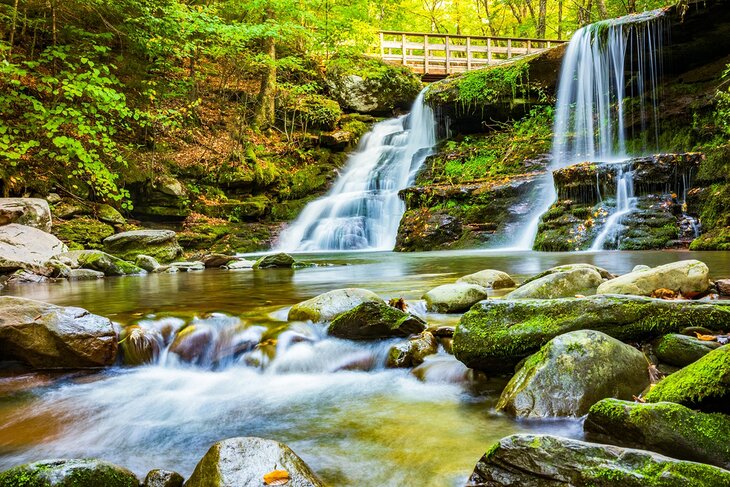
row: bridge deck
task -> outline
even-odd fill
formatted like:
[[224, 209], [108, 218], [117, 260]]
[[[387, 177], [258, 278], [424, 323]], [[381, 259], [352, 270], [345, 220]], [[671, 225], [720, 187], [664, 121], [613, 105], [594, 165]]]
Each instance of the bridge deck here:
[[417, 73], [429, 77], [439, 77], [500, 63], [518, 56], [537, 53], [568, 41], [549, 39], [471, 36], [391, 31], [380, 31], [380, 57], [387, 62], [401, 64], [407, 66]]

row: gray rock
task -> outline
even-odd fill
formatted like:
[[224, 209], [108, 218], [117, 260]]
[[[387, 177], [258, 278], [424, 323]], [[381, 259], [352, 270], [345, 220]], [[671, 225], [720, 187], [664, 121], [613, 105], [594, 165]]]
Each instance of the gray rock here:
[[590, 295], [595, 294], [597, 288], [603, 281], [602, 277], [596, 270], [589, 268], [578, 268], [570, 270], [551, 273], [522, 285], [517, 289], [505, 296], [506, 299], [525, 299], [529, 298], [540, 299], [553, 299], [558, 298], [573, 297], [577, 295]]
[[46, 200], [38, 198], [0, 198], [0, 226], [13, 223], [33, 227], [47, 233], [51, 233], [52, 224], [52, 220], [50, 208]]
[[486, 289], [479, 285], [463, 283], [458, 283], [454, 284], [445, 284], [432, 289], [422, 296], [429, 311], [441, 313], [456, 313], [465, 311], [478, 302], [488, 298], [488, 293]]
[[663, 363], [678, 367], [684, 367], [698, 360], [713, 350], [720, 347], [720, 343], [713, 341], [705, 341], [689, 336], [678, 334], [668, 334], [657, 340], [654, 347], [654, 351], [658, 359]]
[[148, 255], [153, 257], [160, 262], [167, 263], [173, 261], [184, 252], [178, 243], [175, 232], [170, 230], [151, 230], [139, 230], [124, 232], [105, 238], [104, 243], [106, 251], [125, 260], [134, 261], [139, 254]]
[[105, 461], [93, 459], [70, 459], [68, 460], [46, 460], [14, 467], [0, 474], [0, 486], [7, 487], [128, 487], [139, 487], [139, 481], [132, 472], [124, 468]]
[[154, 257], [146, 255], [138, 255], [134, 264], [148, 272], [153, 272], [160, 267], [159, 263]]
[[253, 266], [253, 269], [280, 268], [291, 268], [295, 262], [295, 259], [288, 254], [284, 253], [278, 253], [260, 257]]
[[61, 196], [56, 193], [51, 193], [47, 194], [46, 201], [50, 204], [54, 204], [58, 203], [62, 200]]
[[289, 481], [285, 485], [292, 487], [320, 487], [325, 486], [302, 460], [287, 445], [271, 440], [253, 437], [239, 437], [224, 440], [214, 444], [197, 465], [192, 475], [185, 483], [185, 487], [235, 487], [264, 485], [263, 476], [274, 470], [283, 470], [288, 473]]
[[559, 486], [630, 487], [658, 486], [665, 487], [716, 487], [722, 485], [730, 485], [730, 472], [713, 466], [678, 460], [655, 453], [546, 435], [513, 435], [502, 439], [479, 460], [468, 482], [467, 486], [486, 486], [555, 487]]
[[703, 263], [696, 260], [685, 260], [656, 267], [649, 270], [643, 270], [629, 273], [605, 282], [599, 286], [597, 292], [601, 294], [623, 294], [649, 296], [658, 289], [668, 289], [689, 296], [705, 292], [709, 289], [709, 268]]
[[141, 487], [183, 487], [184, 479], [179, 473], [172, 471], [160, 469], [156, 469], [150, 471], [146, 476], [144, 481]]
[[427, 356], [437, 353], [438, 349], [438, 340], [430, 333], [425, 331], [420, 334], [400, 344], [395, 345], [389, 349], [386, 366], [392, 368], [414, 367], [422, 364]]
[[84, 309], [73, 307], [63, 307], [28, 299], [13, 297], [0, 297], [0, 360], [7, 359], [20, 360], [36, 368], [78, 368], [108, 366], [113, 364], [117, 354], [117, 336], [110, 320], [90, 313]]
[[341, 314], [334, 318], [328, 328], [328, 334], [341, 338], [356, 340], [368, 340], [395, 337], [402, 337], [423, 331], [426, 326], [425, 322], [419, 318], [394, 308], [382, 302], [365, 302], [348, 311]]
[[568, 272], [579, 269], [590, 269], [599, 273], [603, 279], [612, 279], [617, 277], [605, 269], [591, 264], [583, 263], [577, 263], [575, 264], [569, 264], [553, 267], [544, 271], [525, 280], [522, 284], [523, 285], [547, 275], [562, 272]]
[[198, 271], [202, 271], [206, 269], [205, 265], [201, 262], [197, 261], [189, 262], [184, 262], [173, 262], [169, 264], [170, 266], [178, 269], [179, 271], [183, 272]]
[[489, 289], [498, 289], [515, 287], [517, 285], [512, 278], [507, 273], [497, 270], [487, 269], [461, 277], [455, 282], [460, 283], [474, 284]]
[[345, 288], [327, 292], [305, 301], [292, 306], [288, 314], [288, 320], [293, 321], [297, 320], [302, 321], [310, 320], [314, 322], [321, 322], [330, 321], [340, 314], [350, 310], [363, 303], [368, 302], [385, 303], [377, 294], [365, 289], [355, 288]]
[[59, 254], [60, 259], [66, 258], [70, 260], [73, 268], [81, 268], [95, 270], [103, 273], [107, 276], [118, 276], [144, 274], [145, 270], [129, 262], [125, 261], [101, 251], [95, 250], [82, 250], [78, 251], [72, 251]]
[[256, 261], [241, 259], [240, 260], [236, 260], [229, 262], [225, 265], [225, 268], [231, 270], [248, 269], [252, 269]]
[[13, 272], [20, 269], [26, 270], [41, 275], [50, 275], [52, 271], [45, 264], [56, 255], [66, 251], [67, 247], [55, 236], [33, 227], [13, 223], [0, 226], [0, 274]]
[[104, 278], [105, 276], [103, 272], [93, 270], [89, 269], [70, 269], [68, 279], [71, 280], [92, 280]]
[[577, 416], [585, 415], [591, 406], [602, 399], [609, 397], [628, 399], [640, 394], [649, 384], [648, 363], [643, 354], [636, 349], [600, 332], [589, 330], [581, 330], [564, 334], [552, 339], [536, 353], [529, 357], [509, 382], [501, 395], [497, 408], [516, 416], [526, 417]]

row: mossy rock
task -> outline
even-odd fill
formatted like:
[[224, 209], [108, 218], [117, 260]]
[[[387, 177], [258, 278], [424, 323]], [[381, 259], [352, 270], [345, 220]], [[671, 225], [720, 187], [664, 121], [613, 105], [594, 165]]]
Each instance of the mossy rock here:
[[724, 227], [711, 230], [701, 235], [690, 243], [690, 250], [696, 251], [707, 250], [730, 250], [730, 227]]
[[6, 487], [139, 487], [139, 481], [132, 472], [124, 468], [105, 461], [92, 459], [74, 459], [70, 460], [45, 460], [12, 468], [0, 474], [0, 486]]
[[605, 399], [592, 406], [584, 423], [588, 439], [631, 448], [647, 449], [676, 458], [714, 465], [726, 469], [730, 469], [730, 417], [717, 413], [710, 414], [697, 412], [678, 404], [668, 402], [648, 403], [639, 403], [614, 399]]
[[569, 264], [553, 267], [524, 280], [521, 285], [523, 285], [551, 274], [563, 272], [568, 272], [579, 269], [591, 269], [599, 273], [603, 279], [612, 279], [617, 277], [605, 269], [591, 264], [583, 263], [578, 263], [574, 264]]
[[385, 303], [377, 294], [365, 289], [355, 288], [345, 288], [327, 292], [292, 306], [288, 314], [288, 320], [292, 321], [296, 320], [303, 321], [310, 320], [314, 322], [323, 322], [332, 320], [341, 314], [367, 302]]
[[469, 367], [487, 371], [511, 371], [520, 360], [538, 350], [551, 339], [564, 333], [584, 329], [596, 330], [623, 341], [639, 341], [678, 331], [690, 325], [724, 328], [730, 318], [730, 305], [693, 301], [670, 301], [635, 296], [597, 295], [584, 298], [566, 298], [551, 300], [526, 299], [522, 300], [489, 300], [478, 303], [462, 317], [455, 331], [453, 344], [455, 356]]
[[282, 268], [292, 268], [296, 261], [292, 256], [286, 253], [281, 252], [274, 254], [266, 255], [259, 258], [253, 265], [253, 269]]
[[419, 318], [392, 307], [382, 302], [370, 301], [361, 304], [352, 309], [337, 316], [328, 327], [328, 334], [340, 338], [355, 340], [367, 340], [396, 337], [405, 337], [415, 333], [419, 333], [426, 328], [426, 323]]
[[106, 251], [125, 260], [134, 261], [139, 254], [151, 256], [163, 263], [167, 263], [172, 261], [181, 256], [183, 251], [178, 243], [175, 232], [170, 230], [156, 230], [148, 229], [123, 232], [104, 239], [104, 244]]
[[[730, 345], [724, 345], [701, 358], [695, 362], [668, 376], [655, 385], [645, 398], [648, 402], [670, 401], [707, 412], [719, 412], [730, 413]], [[712, 327], [711, 323], [706, 325]]]
[[639, 394], [649, 385], [648, 364], [643, 354], [636, 349], [600, 332], [589, 330], [581, 330], [564, 334], [552, 339], [536, 353], [529, 357], [508, 383], [501, 395], [497, 408], [515, 416], [526, 417], [581, 416], [587, 413], [590, 407], [600, 400], [609, 397], [628, 399]]
[[595, 294], [597, 288], [603, 281], [600, 273], [593, 269], [589, 268], [578, 268], [561, 272], [550, 273], [540, 278], [529, 281], [507, 295], [505, 299], [523, 299], [527, 298], [544, 299], [549, 299], [569, 297], [573, 297], [577, 295], [588, 295]]
[[427, 331], [423, 332], [402, 343], [393, 346], [389, 349], [386, 361], [386, 366], [392, 368], [415, 367], [423, 363], [425, 358], [438, 352], [438, 341], [434, 335]]
[[79, 217], [69, 220], [56, 220], [52, 233], [65, 243], [72, 249], [104, 249], [103, 239], [115, 234], [115, 229], [107, 223], [88, 217]]
[[720, 344], [714, 341], [704, 341], [694, 337], [678, 334], [668, 334], [656, 341], [654, 348], [655, 353], [658, 359], [663, 363], [678, 367], [684, 367], [698, 360], [713, 350], [720, 347]]
[[625, 487], [687, 487], [715, 487], [730, 484], [730, 472], [714, 466], [679, 460], [651, 452], [593, 443], [547, 435], [524, 435], [510, 436], [502, 439], [496, 444], [480, 459], [468, 481], [468, 485], [493, 486], [555, 487], [560, 486]]
[[131, 263], [98, 250], [80, 250], [76, 251], [71, 251], [59, 255], [68, 258], [74, 263], [74, 267], [79, 267], [102, 272], [107, 276], [118, 276], [143, 274], [147, 271]]
[[176, 472], [162, 469], [155, 469], [148, 472], [142, 485], [142, 487], [183, 487], [184, 479], [181, 475]]

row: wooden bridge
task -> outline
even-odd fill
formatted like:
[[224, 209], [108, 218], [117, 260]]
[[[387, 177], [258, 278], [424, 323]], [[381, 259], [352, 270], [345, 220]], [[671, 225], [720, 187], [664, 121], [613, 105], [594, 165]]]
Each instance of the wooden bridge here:
[[514, 57], [538, 53], [559, 44], [567, 42], [563, 40], [503, 37], [490, 37], [392, 31], [379, 31], [381, 57], [385, 62], [401, 64], [408, 67], [425, 78], [439, 79], [451, 74], [463, 72], [499, 63]]

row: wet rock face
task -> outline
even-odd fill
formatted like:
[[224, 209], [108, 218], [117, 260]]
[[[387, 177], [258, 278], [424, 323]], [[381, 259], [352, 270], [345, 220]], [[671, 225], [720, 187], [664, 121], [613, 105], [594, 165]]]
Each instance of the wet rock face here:
[[339, 315], [354, 308], [359, 305], [366, 302], [385, 303], [377, 294], [365, 289], [355, 288], [347, 288], [327, 292], [293, 306], [288, 314], [288, 320], [293, 321], [298, 320], [303, 321], [310, 320], [314, 322], [319, 322], [330, 321]]
[[426, 327], [425, 322], [419, 318], [379, 302], [366, 302], [340, 315], [333, 320], [328, 329], [328, 334], [341, 338], [356, 340], [367, 340], [396, 337], [403, 337], [423, 331]]
[[73, 487], [139, 487], [139, 481], [132, 472], [124, 468], [105, 461], [92, 459], [73, 459], [71, 460], [45, 460], [15, 467], [0, 474], [0, 485], [4, 486]]
[[323, 487], [324, 485], [302, 460], [287, 446], [276, 441], [253, 437], [237, 437], [215, 443], [197, 465], [193, 473], [184, 485], [188, 487], [232, 487], [264, 485], [263, 476], [274, 470], [283, 470], [287, 472], [289, 479], [287, 486], [296, 487]]
[[437, 353], [438, 349], [438, 340], [430, 333], [426, 331], [405, 342], [394, 346], [389, 350], [386, 365], [391, 368], [410, 367], [414, 367], [422, 364], [427, 356]]

